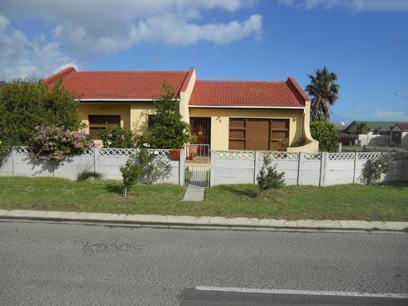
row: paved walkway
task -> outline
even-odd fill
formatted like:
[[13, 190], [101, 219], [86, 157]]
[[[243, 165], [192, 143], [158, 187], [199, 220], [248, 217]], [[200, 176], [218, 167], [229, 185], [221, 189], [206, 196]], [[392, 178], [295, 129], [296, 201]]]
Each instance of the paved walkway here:
[[204, 201], [205, 190], [208, 185], [209, 181], [208, 177], [210, 169], [210, 165], [207, 163], [199, 163], [187, 162], [187, 168], [193, 173], [188, 183], [188, 187], [184, 196], [183, 201]]
[[195, 186], [194, 185], [190, 183], [188, 187], [184, 196], [183, 201], [203, 201], [204, 199], [205, 191], [205, 187]]
[[233, 218], [215, 217], [174, 216], [146, 215], [141, 214], [135, 215], [100, 213], [91, 213], [48, 211], [24, 210], [0, 210], [0, 220], [11, 220], [15, 219], [22, 220], [53, 221], [61, 221], [87, 223], [100, 223], [122, 225], [145, 226], [153, 226], [183, 228], [218, 229], [251, 229], [264, 230], [279, 229], [302, 230], [338, 230], [389, 231], [408, 232], [408, 222], [359, 221], [349, 220], [304, 220], [290, 221], [282, 219]]

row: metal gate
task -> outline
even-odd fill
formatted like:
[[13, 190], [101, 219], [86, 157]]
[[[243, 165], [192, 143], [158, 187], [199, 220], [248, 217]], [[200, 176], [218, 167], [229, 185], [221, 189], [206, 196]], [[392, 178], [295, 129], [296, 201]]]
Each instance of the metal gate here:
[[187, 146], [186, 154], [185, 169], [185, 185], [190, 186], [204, 187], [205, 188], [210, 186], [210, 182], [211, 160], [210, 155], [211, 153], [209, 144], [192, 144]]

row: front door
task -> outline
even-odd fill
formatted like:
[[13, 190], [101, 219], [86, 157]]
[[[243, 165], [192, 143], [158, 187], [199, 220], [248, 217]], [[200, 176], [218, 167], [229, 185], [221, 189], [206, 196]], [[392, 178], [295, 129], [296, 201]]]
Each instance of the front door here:
[[190, 118], [192, 132], [196, 139], [195, 138], [195, 143], [198, 144], [210, 144], [210, 118]]

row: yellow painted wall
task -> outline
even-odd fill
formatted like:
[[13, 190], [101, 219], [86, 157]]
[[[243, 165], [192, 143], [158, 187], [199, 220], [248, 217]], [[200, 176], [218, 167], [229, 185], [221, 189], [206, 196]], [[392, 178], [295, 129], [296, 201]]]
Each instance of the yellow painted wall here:
[[130, 105], [130, 117], [131, 127], [135, 133], [140, 134], [147, 129], [148, 117], [148, 115], [154, 114], [155, 112], [155, 106], [153, 102], [145, 102], [141, 103], [137, 102]]
[[150, 114], [155, 114], [155, 107], [153, 102], [136, 102], [131, 104], [127, 103], [81, 103], [78, 105], [78, 109], [81, 122], [86, 125], [86, 131], [89, 132], [89, 126], [88, 115], [119, 115], [121, 118], [121, 127], [128, 129], [133, 129], [136, 133], [140, 133], [147, 128], [148, 116]]
[[89, 126], [88, 115], [119, 115], [121, 120], [121, 127], [126, 128], [130, 128], [130, 105], [125, 103], [81, 103], [77, 107], [79, 114], [81, 122], [86, 125], [86, 129], [89, 133]]
[[[229, 118], [268, 118], [289, 119], [290, 124], [289, 129], [289, 144], [299, 140], [304, 137], [307, 143], [305, 146], [294, 148], [288, 148], [288, 151], [316, 152], [318, 149], [318, 142], [313, 139], [310, 134], [309, 120], [310, 114], [310, 101], [305, 110], [300, 109], [296, 110], [264, 109], [242, 109], [200, 108], [189, 108], [189, 116], [184, 118], [185, 120], [193, 117], [211, 117], [211, 148], [217, 150], [228, 150], [229, 142]], [[121, 118], [121, 126], [128, 129], [130, 128], [140, 135], [147, 127], [148, 115], [155, 113], [155, 107], [153, 102], [135, 102], [133, 103], [81, 103], [78, 107], [81, 121], [86, 125], [86, 131], [89, 132], [88, 115], [119, 115]]]
[[289, 129], [289, 143], [292, 144], [293, 142], [301, 139], [303, 134], [303, 115], [304, 111], [301, 109], [296, 110], [264, 109], [228, 109], [212, 108], [214, 109], [206, 108], [190, 108], [190, 117], [211, 117], [211, 148], [215, 150], [228, 150], [229, 140], [229, 118], [266, 118], [289, 119], [290, 124]]
[[193, 69], [188, 85], [185, 91], [180, 92], [180, 113], [182, 117], [182, 118], [185, 122], [189, 122], [189, 114], [190, 116], [189, 108], [189, 104], [190, 98], [192, 94], [196, 80], [196, 71], [197, 70]]

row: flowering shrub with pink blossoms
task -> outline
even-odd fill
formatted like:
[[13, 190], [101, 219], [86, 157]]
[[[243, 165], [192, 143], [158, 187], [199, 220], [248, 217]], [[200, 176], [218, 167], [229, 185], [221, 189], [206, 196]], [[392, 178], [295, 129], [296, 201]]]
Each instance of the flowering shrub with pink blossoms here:
[[41, 126], [35, 129], [30, 145], [35, 158], [42, 160], [61, 161], [68, 157], [81, 154], [85, 150], [94, 147], [94, 144], [88, 135], [81, 131], [73, 131], [67, 130], [62, 127], [50, 126], [47, 127]]

